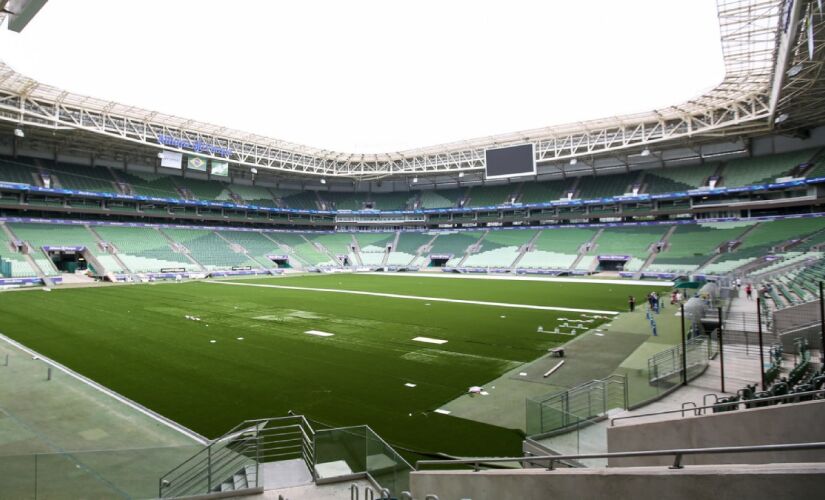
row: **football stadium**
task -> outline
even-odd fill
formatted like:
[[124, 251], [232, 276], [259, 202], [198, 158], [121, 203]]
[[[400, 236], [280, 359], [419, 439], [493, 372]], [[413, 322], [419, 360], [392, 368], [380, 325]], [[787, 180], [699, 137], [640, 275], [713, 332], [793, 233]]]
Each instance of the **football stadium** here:
[[[445, 500], [599, 498], [816, 498], [825, 483], [825, 72], [825, 13], [822, 0], [717, 0], [715, 22], [721, 51], [722, 80], [686, 101], [647, 111], [536, 128], [390, 152], [350, 153], [302, 144], [82, 93], [26, 74], [0, 56], [0, 499], [216, 498]], [[58, 1], [0, 0], [0, 27], [9, 38], [32, 32]]]

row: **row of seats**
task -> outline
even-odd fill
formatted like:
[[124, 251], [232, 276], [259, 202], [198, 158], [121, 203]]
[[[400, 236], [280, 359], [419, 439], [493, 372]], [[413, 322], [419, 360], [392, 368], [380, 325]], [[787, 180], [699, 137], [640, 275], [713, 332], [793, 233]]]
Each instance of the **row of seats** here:
[[118, 192], [117, 183], [128, 185], [134, 194], [161, 197], [181, 197], [185, 195], [202, 200], [247, 202], [267, 206], [281, 206], [303, 209], [320, 209], [358, 210], [370, 205], [384, 210], [449, 208], [459, 206], [488, 206], [511, 202], [534, 203], [556, 200], [565, 196], [568, 191], [574, 191], [575, 197], [588, 199], [621, 195], [638, 185], [641, 193], [657, 194], [682, 191], [705, 186], [711, 177], [718, 177], [718, 186], [735, 187], [768, 182], [789, 175], [818, 175], [823, 166], [818, 163], [804, 172], [798, 167], [817, 160], [817, 150], [804, 150], [795, 152], [731, 160], [724, 163], [699, 165], [682, 168], [677, 167], [608, 175], [584, 176], [573, 179], [433, 190], [387, 193], [279, 190], [183, 176], [57, 163], [48, 160], [17, 158], [0, 160], [0, 181], [37, 184], [37, 173], [47, 173], [57, 178], [60, 186], [70, 189], [107, 192]]
[[[749, 279], [755, 282], [758, 288], [765, 291], [766, 298], [772, 302], [774, 308], [779, 309], [797, 304], [814, 300], [818, 297], [818, 283], [825, 278], [825, 261], [821, 252], [803, 252], [765, 267], [750, 275]], [[787, 268], [783, 273], [782, 268]]]
[[[781, 377], [782, 351], [781, 346], [773, 346], [770, 351], [771, 364], [765, 373], [765, 382], [770, 385], [766, 391], [758, 391], [755, 384], [748, 384], [745, 388], [741, 389], [733, 396], [719, 399], [713, 409], [713, 413], [733, 411], [740, 409], [740, 403], [744, 403], [745, 408], [753, 408], [821, 399], [825, 399], [825, 395], [802, 394], [822, 390], [825, 386], [825, 366], [815, 371], [811, 369], [811, 354], [806, 339], [796, 339], [795, 343], [797, 350], [797, 361], [786, 377]], [[782, 396], [788, 396], [787, 398], [773, 399]]]
[[721, 255], [716, 261], [701, 269], [708, 274], [721, 274], [733, 271], [754, 262], [761, 257], [773, 253], [773, 249], [780, 245], [794, 240], [803, 239], [825, 229], [825, 218], [808, 218], [804, 219], [792, 219], [760, 223], [739, 237], [741, 243], [731, 252]]
[[196, 229], [163, 228], [162, 231], [173, 240], [182, 244], [189, 250], [191, 256], [207, 270], [212, 271], [236, 267], [260, 268], [261, 264], [250, 258], [237, 247], [233, 249], [227, 241], [213, 231]]
[[[289, 253], [296, 262], [308, 266], [339, 266], [338, 256], [345, 256], [354, 264], [360, 262], [366, 265], [427, 265], [416, 257], [434, 254], [447, 254], [453, 256], [448, 265], [463, 263], [466, 267], [541, 269], [596, 269], [601, 255], [629, 255], [623, 269], [631, 271], [690, 272], [700, 269], [706, 272], [718, 272], [725, 265], [731, 270], [775, 252], [777, 246], [795, 238], [816, 237], [825, 231], [825, 219], [792, 219], [758, 223], [753, 222], [592, 228], [520, 229], [434, 233], [394, 232], [372, 233], [218, 231], [178, 227], [157, 229], [122, 226], [94, 226], [90, 228], [72, 225], [8, 223], [8, 228], [38, 251], [42, 246], [83, 245], [94, 254], [107, 271], [122, 272], [121, 260], [127, 269], [137, 272], [156, 272], [165, 268], [200, 269], [190, 257], [210, 271], [238, 267], [271, 268], [276, 266], [268, 256]], [[821, 269], [822, 252], [797, 250], [791, 246], [773, 261], [750, 275], [753, 279], [770, 273], [778, 307], [809, 299], [814, 293], [811, 288]], [[703, 268], [699, 267], [720, 247], [733, 240], [742, 241], [733, 252], [722, 254], [718, 261]], [[19, 262], [15, 267], [17, 273], [28, 273], [26, 259], [12, 251], [7, 242], [4, 252], [12, 255], [4, 260]], [[56, 272], [44, 253], [35, 251], [31, 255], [46, 272]], [[99, 249], [95, 231], [101, 240], [114, 246], [118, 259]], [[655, 261], [647, 269], [641, 267], [652, 255]], [[353, 252], [355, 243], [360, 249], [360, 255]], [[665, 248], [657, 249], [667, 236]], [[788, 273], [775, 273], [787, 267]]]
[[175, 269], [182, 268], [188, 271], [194, 271], [198, 270], [182, 253], [174, 251], [169, 241], [159, 230], [152, 228], [139, 228], [112, 226], [95, 226], [94, 229], [102, 240], [115, 246], [119, 259], [132, 271], [137, 273], [154, 272], [159, 272], [163, 269]]
[[0, 276], [7, 278], [15, 278], [36, 276], [36, 273], [24, 255], [12, 250], [12, 243], [3, 236], [0, 240], [0, 260], [4, 265], [0, 266]]
[[665, 250], [658, 254], [647, 270], [654, 272], [688, 273], [693, 271], [706, 262], [715, 254], [716, 250], [726, 242], [736, 240], [752, 223], [743, 224], [735, 223], [718, 223], [696, 224], [679, 226], [668, 239], [668, 244]]

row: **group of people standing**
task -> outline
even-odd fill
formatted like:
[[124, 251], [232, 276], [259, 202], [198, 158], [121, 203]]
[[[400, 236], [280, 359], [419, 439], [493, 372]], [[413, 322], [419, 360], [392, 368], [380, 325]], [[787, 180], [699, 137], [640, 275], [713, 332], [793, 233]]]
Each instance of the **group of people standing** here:
[[[753, 286], [751, 283], [747, 283], [744, 288], [747, 300], [752, 301], [753, 299]], [[742, 290], [742, 282], [741, 278], [736, 278], [735, 283], [737, 290]], [[770, 292], [768, 285], [762, 288], [761, 292], [765, 295]]]
[[[657, 313], [664, 308], [664, 303], [661, 299], [658, 292], [650, 292], [646, 297], [649, 307], [649, 309]], [[680, 290], [673, 290], [670, 295], [670, 304], [673, 305], [681, 303], [684, 297]], [[628, 298], [628, 304], [630, 312], [635, 311], [636, 301], [635, 296], [631, 295]]]

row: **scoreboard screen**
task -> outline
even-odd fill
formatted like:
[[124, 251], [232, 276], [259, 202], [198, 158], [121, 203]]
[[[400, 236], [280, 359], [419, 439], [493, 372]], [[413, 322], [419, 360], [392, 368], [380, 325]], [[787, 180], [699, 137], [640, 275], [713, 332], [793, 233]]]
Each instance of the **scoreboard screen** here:
[[502, 148], [490, 149], [485, 150], [485, 178], [490, 179], [506, 178], [531, 175], [535, 175], [536, 171], [535, 156], [535, 147], [533, 143]]

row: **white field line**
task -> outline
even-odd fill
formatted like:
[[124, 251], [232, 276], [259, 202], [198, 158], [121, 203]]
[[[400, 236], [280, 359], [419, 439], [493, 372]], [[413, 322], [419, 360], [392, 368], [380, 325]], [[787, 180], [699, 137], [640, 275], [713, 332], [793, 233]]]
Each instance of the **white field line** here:
[[225, 285], [255, 287], [294, 290], [347, 294], [393, 298], [434, 302], [456, 303], [521, 309], [573, 312], [584, 313], [590, 313], [614, 315], [619, 313], [615, 311], [611, 311], [534, 305], [467, 300], [407, 295], [362, 291], [321, 288], [303, 287], [283, 285], [260, 284], [225, 281], [203, 281], [205, 283]]
[[309, 330], [304, 332], [306, 334], [323, 337], [327, 337], [334, 336], [334, 335], [335, 334], [316, 330]]
[[421, 277], [426, 278], [451, 279], [470, 279], [493, 280], [520, 281], [561, 282], [612, 285], [664, 286], [674, 286], [674, 281], [641, 280], [621, 279], [603, 279], [581, 278], [557, 277], [525, 276], [477, 275], [472, 274], [438, 273], [421, 272], [415, 273], [394, 273], [364, 272], [359, 274], [415, 278]]
[[4, 335], [0, 333], [0, 339], [26, 353], [41, 360], [47, 364], [85, 384], [103, 393], [158, 422], [174, 430], [203, 445], [209, 445], [209, 439], [155, 412], [84, 376]]
[[436, 344], [444, 344], [448, 342], [447, 340], [437, 339], [426, 337], [416, 337], [411, 340], [427, 343]]

